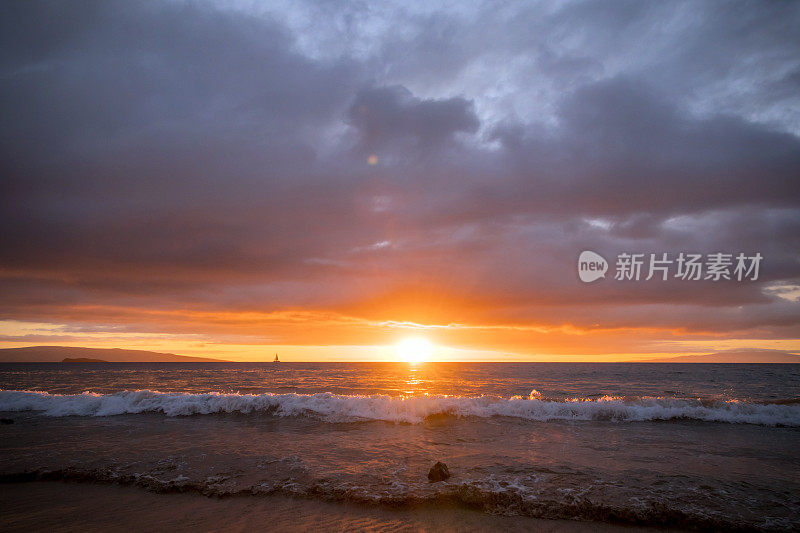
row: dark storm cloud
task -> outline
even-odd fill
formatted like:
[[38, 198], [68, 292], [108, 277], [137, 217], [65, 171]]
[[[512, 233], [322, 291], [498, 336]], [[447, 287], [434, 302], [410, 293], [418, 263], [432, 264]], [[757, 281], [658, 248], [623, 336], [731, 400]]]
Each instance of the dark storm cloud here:
[[[4, 155], [3, 224], [16, 230], [4, 235], [8, 261], [24, 263], [33, 252], [44, 258], [61, 249], [88, 260], [157, 256], [170, 263], [185, 254], [192, 261], [226, 263], [240, 256], [239, 240], [266, 233], [264, 223], [272, 221], [280, 228], [280, 210], [287, 210], [286, 201], [294, 202], [292, 209], [311, 209], [324, 218], [325, 206], [313, 198], [298, 203], [323, 128], [351, 96], [352, 67], [344, 63], [320, 65], [291, 52], [289, 37], [277, 25], [205, 9], [165, 4], [113, 4], [101, 2], [76, 9], [60, 3], [14, 5], [24, 14], [6, 13], [3, 50], [21, 50], [17, 61], [7, 61], [2, 88]], [[317, 192], [330, 186], [316, 181]]]
[[[560, 123], [554, 132], [534, 134], [522, 128], [498, 128], [495, 134], [506, 150], [502, 162], [513, 161], [518, 175], [516, 189], [510, 192], [518, 201], [536, 210], [562, 210], [566, 201], [574, 211], [597, 214], [617, 214], [635, 212], [689, 212], [738, 204], [763, 202], [772, 205], [796, 205], [800, 196], [797, 179], [800, 162], [800, 140], [793, 135], [771, 131], [734, 117], [692, 118], [657, 96], [644, 84], [621, 77], [583, 87], [562, 101], [558, 115]], [[528, 189], [529, 195], [520, 198], [519, 191]]]
[[357, 129], [363, 152], [370, 154], [379, 151], [406, 153], [417, 153], [440, 149], [442, 144], [453, 139], [457, 132], [472, 133], [477, 131], [479, 122], [472, 109], [471, 103], [462, 98], [451, 98], [444, 100], [423, 100], [416, 98], [405, 87], [397, 86], [364, 90], [359, 93], [349, 111], [348, 120]]
[[[797, 304], [761, 292], [767, 282], [797, 283], [800, 213], [800, 122], [790, 111], [797, 85], [796, 35], [789, 31], [797, 7], [737, 3], [719, 13], [681, 3], [573, 3], [549, 13], [536, 6], [481, 7], [460, 13], [368, 17], [342, 7], [343, 24], [317, 4], [298, 4], [296, 20], [306, 20], [316, 31], [301, 33], [277, 13], [257, 14], [200, 3], [9, 2], [0, 16], [0, 120], [2, 313], [5, 318], [59, 317], [66, 305], [275, 309], [290, 306], [351, 310], [407, 290], [438, 291], [457, 302], [473, 301], [470, 319], [668, 327], [680, 327], [688, 318], [708, 329], [786, 328], [798, 325]], [[761, 283], [580, 285], [573, 264], [583, 248], [601, 252], [760, 251], [767, 257]]]

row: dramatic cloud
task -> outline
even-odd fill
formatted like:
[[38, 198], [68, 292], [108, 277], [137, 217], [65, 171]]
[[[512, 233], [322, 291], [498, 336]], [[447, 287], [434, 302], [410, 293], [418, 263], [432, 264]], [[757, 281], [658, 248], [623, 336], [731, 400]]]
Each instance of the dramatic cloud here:
[[[220, 343], [363, 344], [388, 342], [386, 330], [403, 323], [453, 327], [432, 330], [442, 343], [533, 353], [611, 353], [640, 350], [668, 338], [798, 339], [800, 321], [800, 224], [800, 7], [795, 3], [734, 3], [718, 6], [681, 2], [468, 3], [447, 9], [428, 3], [334, 6], [305, 1], [276, 7], [165, 1], [150, 2], [8, 2], [0, 16], [0, 293], [0, 319], [54, 324], [87, 332], [189, 335]], [[574, 270], [578, 254], [588, 248], [613, 259], [618, 253], [760, 253], [765, 257], [758, 282], [662, 281], [580, 283]], [[4, 335], [6, 340], [59, 336], [43, 331]]]

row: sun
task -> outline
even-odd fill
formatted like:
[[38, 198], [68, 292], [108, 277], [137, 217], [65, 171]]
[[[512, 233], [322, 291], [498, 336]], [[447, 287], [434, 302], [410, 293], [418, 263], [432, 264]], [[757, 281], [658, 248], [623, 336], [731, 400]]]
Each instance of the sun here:
[[413, 364], [424, 362], [430, 358], [433, 352], [433, 346], [431, 342], [426, 339], [417, 337], [411, 337], [400, 340], [396, 345], [397, 355], [399, 359], [407, 362]]

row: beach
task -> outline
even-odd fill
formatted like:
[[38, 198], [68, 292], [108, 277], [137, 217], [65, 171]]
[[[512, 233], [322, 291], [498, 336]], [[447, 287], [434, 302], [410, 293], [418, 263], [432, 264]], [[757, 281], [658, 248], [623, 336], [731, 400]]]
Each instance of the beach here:
[[588, 532], [609, 533], [669, 531], [670, 530], [559, 520], [547, 520], [513, 516], [496, 516], [459, 508], [434, 506], [418, 509], [392, 509], [345, 503], [332, 503], [277, 496], [254, 498], [237, 497], [211, 498], [195, 494], [156, 494], [135, 488], [111, 485], [81, 484], [54, 482], [0, 484], [0, 505], [3, 509], [3, 530], [8, 532], [37, 530], [58, 531], [175, 531], [278, 531], [297, 532], [313, 530], [328, 531], [376, 531], [380, 532], [447, 531], [471, 532], [492, 531], [520, 532], [533, 530], [545, 533], [581, 533]]

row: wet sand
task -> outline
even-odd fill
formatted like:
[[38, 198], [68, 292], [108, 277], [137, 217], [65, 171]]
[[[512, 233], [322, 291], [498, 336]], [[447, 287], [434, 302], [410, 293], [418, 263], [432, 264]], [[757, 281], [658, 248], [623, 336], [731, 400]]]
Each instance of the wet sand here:
[[278, 496], [211, 498], [195, 494], [157, 494], [134, 487], [80, 483], [48, 482], [0, 483], [0, 531], [21, 531], [172, 531], [423, 531], [427, 532], [446, 531], [471, 532], [498, 531], [508, 532], [525, 531], [578, 533], [582, 532], [618, 533], [668, 530], [612, 525], [608, 524], [487, 515], [474, 511], [452, 508], [427, 507], [410, 510], [390, 509], [345, 503], [339, 504]]

